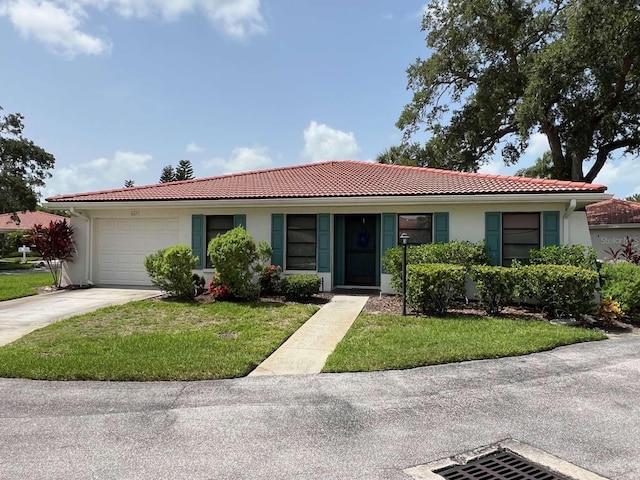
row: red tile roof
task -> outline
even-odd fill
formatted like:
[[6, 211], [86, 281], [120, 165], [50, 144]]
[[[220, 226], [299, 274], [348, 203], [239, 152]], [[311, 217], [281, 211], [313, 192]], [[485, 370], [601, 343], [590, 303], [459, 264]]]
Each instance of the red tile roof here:
[[635, 224], [640, 224], [640, 203], [616, 199], [611, 199], [589, 205], [586, 208], [587, 218], [589, 225]]
[[28, 230], [39, 224], [48, 226], [51, 221], [56, 221], [65, 219], [65, 217], [40, 211], [36, 211], [32, 212], [18, 212], [20, 223], [16, 224], [11, 217], [11, 214], [0, 214], [0, 230]]
[[565, 193], [604, 192], [607, 187], [587, 183], [450, 171], [430, 168], [410, 167], [349, 160], [316, 163], [161, 184], [96, 192], [63, 195], [47, 198], [47, 202], [81, 202], [194, 200], [342, 197], [383, 196], [450, 195], [501, 194], [522, 193]]

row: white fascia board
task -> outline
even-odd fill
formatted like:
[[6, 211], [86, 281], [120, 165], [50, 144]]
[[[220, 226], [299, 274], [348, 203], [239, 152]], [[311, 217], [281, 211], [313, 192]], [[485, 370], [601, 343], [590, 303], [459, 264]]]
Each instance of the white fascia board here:
[[53, 202], [44, 204], [46, 208], [61, 209], [75, 208], [81, 210], [98, 210], [124, 208], [193, 208], [217, 206], [224, 206], [260, 208], [295, 206], [353, 206], [358, 205], [373, 206], [441, 204], [496, 204], [494, 205], [531, 202], [540, 203], [558, 203], [569, 202], [572, 198], [577, 201], [578, 206], [582, 206], [611, 198], [611, 195], [602, 193], [546, 193], [544, 194], [517, 194], [459, 195], [379, 196], [342, 197], [285, 198], [247, 199], [193, 200], [135, 201]]

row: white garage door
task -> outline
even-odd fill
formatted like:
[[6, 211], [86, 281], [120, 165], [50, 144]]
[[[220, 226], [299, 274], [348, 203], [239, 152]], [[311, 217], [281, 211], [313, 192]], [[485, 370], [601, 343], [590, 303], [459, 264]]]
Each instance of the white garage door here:
[[94, 272], [94, 282], [103, 285], [151, 285], [143, 264], [144, 258], [151, 253], [170, 246], [178, 244], [179, 232], [179, 221], [176, 217], [167, 219], [101, 219], [97, 220], [96, 245], [96, 272]]

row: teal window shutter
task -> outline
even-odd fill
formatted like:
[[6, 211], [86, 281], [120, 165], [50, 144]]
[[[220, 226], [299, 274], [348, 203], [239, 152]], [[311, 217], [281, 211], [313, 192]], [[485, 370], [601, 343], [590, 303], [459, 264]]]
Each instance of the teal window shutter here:
[[502, 265], [502, 257], [501, 246], [502, 240], [501, 235], [502, 231], [501, 212], [485, 212], [485, 242], [491, 265]]
[[331, 272], [330, 233], [330, 214], [326, 213], [321, 213], [317, 215], [317, 257], [318, 255], [317, 268], [317, 272]]
[[204, 215], [192, 215], [192, 235], [191, 246], [193, 254], [198, 258], [196, 265], [196, 269], [202, 269], [204, 264], [204, 245], [205, 241], [204, 232]]
[[434, 243], [445, 243], [449, 242], [449, 212], [437, 212], [433, 214], [434, 220]]
[[284, 268], [284, 214], [272, 214], [271, 223], [271, 247], [272, 249], [271, 264], [280, 266]]
[[543, 214], [543, 246], [547, 246], [560, 245], [560, 222], [559, 220], [560, 216], [558, 211], [545, 211]]
[[234, 228], [241, 226], [246, 230], [246, 215], [242, 214], [238, 214], [240, 215], [235, 215], [233, 216], [233, 220]]
[[[382, 216], [382, 239], [381, 258], [386, 251], [396, 246], [397, 244], [397, 229], [396, 227], [397, 215], [393, 213], [383, 213]], [[389, 273], [384, 268], [382, 273]]]

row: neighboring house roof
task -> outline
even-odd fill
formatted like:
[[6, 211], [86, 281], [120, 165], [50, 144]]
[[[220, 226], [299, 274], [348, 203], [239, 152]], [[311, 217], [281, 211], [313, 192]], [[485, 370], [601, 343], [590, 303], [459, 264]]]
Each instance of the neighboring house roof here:
[[176, 182], [95, 192], [56, 196], [47, 198], [47, 202], [97, 202], [130, 201], [203, 200], [289, 198], [444, 195], [510, 194], [515, 193], [591, 193], [604, 192], [607, 187], [588, 183], [450, 171], [437, 169], [391, 165], [349, 160], [316, 163]]
[[587, 219], [590, 226], [599, 225], [640, 224], [640, 203], [616, 199], [606, 200], [586, 206]]
[[48, 226], [51, 221], [57, 221], [65, 219], [65, 217], [40, 211], [36, 211], [32, 212], [17, 212], [20, 221], [17, 225], [12, 218], [12, 214], [0, 214], [0, 231], [5, 230], [31, 230], [34, 226], [39, 224]]

